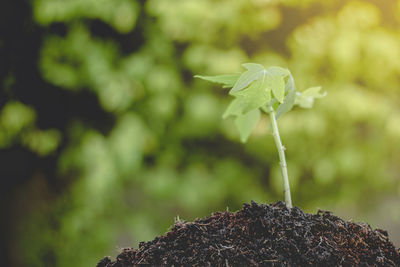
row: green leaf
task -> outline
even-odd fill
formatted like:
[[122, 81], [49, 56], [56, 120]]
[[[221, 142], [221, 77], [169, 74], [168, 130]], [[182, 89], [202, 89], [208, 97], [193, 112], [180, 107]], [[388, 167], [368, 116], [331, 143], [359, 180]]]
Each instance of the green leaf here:
[[259, 80], [255, 81], [247, 88], [246, 89], [236, 93], [235, 96], [243, 102], [243, 108], [242, 113], [244, 114], [254, 109], [256, 109], [264, 105], [270, 101], [271, 99], [271, 92], [269, 88], [267, 86], [266, 79]]
[[320, 93], [321, 87], [319, 86], [317, 87], [313, 87], [309, 88], [302, 92], [297, 94], [296, 100], [295, 103], [296, 104], [303, 108], [310, 108], [312, 107], [314, 103], [314, 99], [319, 98], [326, 96], [326, 92], [324, 93]]
[[291, 110], [293, 107], [295, 103], [296, 97], [296, 88], [294, 82], [294, 80], [291, 74], [288, 75], [290, 75], [288, 80], [285, 86], [285, 90], [287, 93], [287, 94], [284, 99], [283, 103], [278, 106], [276, 113], [276, 119], [277, 119], [285, 113]]
[[321, 98], [325, 96], [326, 95], [326, 91], [325, 93], [320, 93], [321, 87], [321, 86], [316, 86], [318, 87], [312, 87], [307, 89], [300, 93], [305, 97], [308, 97]]
[[259, 109], [255, 109], [242, 116], [238, 116], [235, 120], [235, 124], [239, 132], [241, 141], [246, 142], [249, 137], [254, 129], [259, 119], [260, 119], [261, 113]]
[[276, 99], [281, 103], [283, 102], [285, 93], [285, 84], [284, 79], [282, 76], [278, 75], [268, 75], [267, 78], [267, 84], [268, 86], [272, 91]]
[[274, 66], [267, 68], [267, 72], [272, 74], [279, 75], [285, 77], [291, 75], [289, 70], [287, 69], [275, 66]]
[[250, 111], [256, 109], [265, 105], [271, 100], [271, 94], [270, 90], [267, 85], [267, 79], [262, 79], [254, 81], [248, 88], [232, 94], [236, 97], [228, 107], [223, 116], [225, 118], [230, 115], [234, 115], [236, 116], [240, 115], [245, 114]]
[[211, 76], [207, 76], [195, 75], [194, 77], [209, 81], [216, 83], [224, 84], [224, 88], [229, 87], [233, 87], [234, 85], [237, 81], [240, 75], [241, 74], [227, 74], [225, 75]]
[[259, 65], [257, 64], [252, 63], [248, 63], [246, 64], [242, 64], [247, 66], [244, 67], [248, 68], [248, 70], [241, 74], [239, 78], [229, 93], [231, 94], [235, 92], [239, 91], [245, 88], [252, 82], [258, 79], [265, 73], [265, 69], [253, 65]]
[[243, 102], [243, 100], [239, 98], [235, 98], [228, 106], [223, 115], [222, 116], [223, 120], [224, 119], [231, 115], [236, 116], [241, 116], [243, 112], [245, 102]]
[[251, 63], [245, 63], [241, 65], [244, 66], [247, 70], [252, 71], [259, 71], [264, 70], [264, 66], [260, 65], [261, 64]]

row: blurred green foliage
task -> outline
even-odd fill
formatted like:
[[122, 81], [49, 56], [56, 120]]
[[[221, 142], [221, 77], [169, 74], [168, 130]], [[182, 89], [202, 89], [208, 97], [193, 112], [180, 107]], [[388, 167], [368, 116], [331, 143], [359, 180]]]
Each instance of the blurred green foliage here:
[[[0, 144], [2, 148], [19, 143], [44, 156], [62, 148], [58, 164], [59, 179], [72, 179], [62, 196], [41, 196], [43, 204], [30, 210], [21, 224], [14, 245], [25, 253], [13, 256], [21, 266], [92, 266], [106, 254], [116, 255], [120, 246], [135, 246], [139, 241], [152, 239], [166, 231], [176, 215], [189, 220], [229, 207], [233, 210], [252, 200], [269, 203], [283, 198], [279, 165], [267, 118], [262, 118], [248, 144], [241, 144], [232, 120], [222, 121], [221, 116], [229, 101], [220, 90], [206, 82], [192, 79], [193, 74], [215, 75], [240, 71], [242, 62], [257, 62], [266, 66], [277, 65], [290, 68], [299, 89], [320, 84], [329, 95], [317, 103], [312, 111], [296, 109], [279, 121], [282, 140], [286, 148], [294, 204], [305, 209], [345, 207], [352, 209], [366, 209], [383, 196], [400, 196], [400, 82], [400, 1], [344, 1], [184, 0], [101, 0], [33, 0], [32, 4], [35, 21], [44, 28], [60, 22], [66, 26], [65, 36], [47, 32], [41, 48], [38, 66], [43, 78], [61, 90], [88, 91], [96, 95], [101, 107], [116, 119], [110, 132], [105, 133], [84, 123], [77, 118], [72, 118], [65, 133], [54, 129], [40, 130], [35, 126], [36, 110], [18, 102], [8, 102], [0, 112]], [[101, 20], [120, 36], [128, 37], [138, 32], [143, 39], [138, 47], [123, 51], [119, 42], [112, 35], [96, 36], [89, 26], [91, 20]], [[60, 139], [69, 141], [64, 147], [59, 147]]]
[[54, 129], [45, 130], [41, 130], [36, 127], [35, 124], [36, 115], [33, 109], [19, 102], [10, 101], [2, 108], [0, 115], [0, 148], [6, 148], [15, 143], [19, 143], [42, 156], [49, 154], [56, 149], [60, 141], [61, 136], [60, 132]]

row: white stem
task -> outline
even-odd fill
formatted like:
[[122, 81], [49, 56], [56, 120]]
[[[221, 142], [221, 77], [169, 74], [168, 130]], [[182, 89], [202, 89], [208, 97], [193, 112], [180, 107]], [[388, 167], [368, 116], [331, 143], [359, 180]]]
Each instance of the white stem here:
[[268, 111], [269, 111], [269, 115], [272, 127], [274, 140], [279, 154], [280, 164], [282, 173], [284, 189], [285, 201], [286, 205], [288, 208], [292, 208], [292, 204], [291, 197], [289, 181], [287, 169], [287, 166], [284, 152], [285, 148], [282, 144], [280, 137], [277, 123], [275, 115], [275, 112], [272, 106], [269, 106]]

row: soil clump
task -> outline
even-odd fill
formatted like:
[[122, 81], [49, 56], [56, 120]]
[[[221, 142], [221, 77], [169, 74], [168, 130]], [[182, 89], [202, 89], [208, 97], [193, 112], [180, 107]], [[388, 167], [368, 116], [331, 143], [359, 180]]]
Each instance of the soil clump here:
[[320, 210], [315, 214], [309, 214], [296, 207], [288, 210], [283, 202], [279, 202], [269, 205], [257, 204], [253, 200], [251, 204], [244, 204], [242, 209], [236, 212], [217, 212], [203, 219], [197, 219], [193, 222], [176, 222], [169, 232], [148, 242], [141, 242], [138, 249], [126, 248], [118, 255], [114, 262], [107, 256], [98, 263], [96, 267], [128, 267], [146, 265], [159, 266], [310, 266], [400, 266], [400, 252], [389, 239], [386, 231], [379, 229], [373, 230], [368, 224], [362, 223], [347, 222], [333, 215], [329, 212]]

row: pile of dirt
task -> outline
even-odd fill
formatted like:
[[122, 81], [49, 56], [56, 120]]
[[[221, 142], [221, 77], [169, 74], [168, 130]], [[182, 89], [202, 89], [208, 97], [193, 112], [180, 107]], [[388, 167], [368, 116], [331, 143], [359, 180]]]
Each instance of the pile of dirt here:
[[199, 266], [304, 266], [309, 265], [324, 266], [400, 266], [400, 252], [389, 239], [386, 231], [378, 229], [372, 230], [368, 224], [347, 222], [325, 211], [320, 211], [316, 214], [308, 214], [296, 207], [288, 210], [283, 202], [267, 205], [253, 203], [244, 205], [242, 209], [234, 213], [228, 212], [218, 212], [204, 219], [198, 219], [193, 222], [177, 222], [171, 230], [164, 235], [149, 242], [141, 242], [138, 249], [125, 248], [115, 261], [111, 261], [109, 257], [103, 258], [96, 267], [130, 267], [139, 265], [172, 266], [192, 265]]

